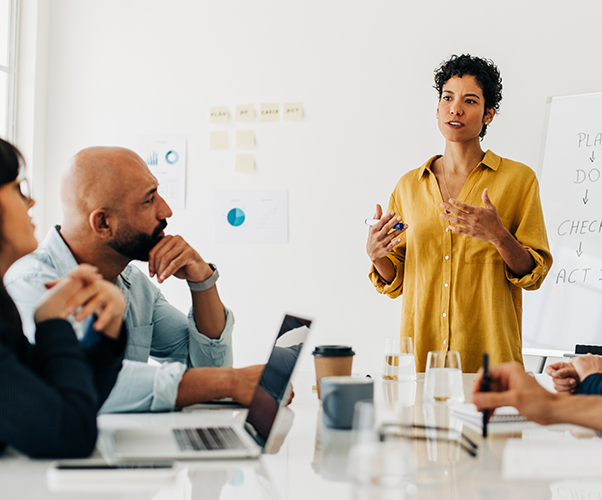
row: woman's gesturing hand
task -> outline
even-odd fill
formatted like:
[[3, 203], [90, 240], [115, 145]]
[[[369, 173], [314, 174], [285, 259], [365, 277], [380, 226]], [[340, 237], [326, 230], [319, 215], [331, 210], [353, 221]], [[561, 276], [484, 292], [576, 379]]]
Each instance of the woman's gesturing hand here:
[[472, 206], [454, 199], [450, 199], [448, 203], [443, 202], [440, 206], [447, 211], [442, 213], [441, 217], [451, 222], [450, 229], [455, 232], [462, 233], [493, 244], [498, 246], [499, 240], [505, 236], [506, 231], [495, 207], [491, 202], [488, 196], [488, 189], [484, 189], [482, 196], [484, 207]]
[[377, 204], [374, 218], [380, 221], [370, 228], [368, 234], [368, 239], [366, 249], [368, 255], [373, 263], [389, 254], [397, 244], [401, 241], [399, 237], [408, 227], [405, 223], [401, 230], [394, 229], [395, 224], [401, 223], [401, 217], [395, 215], [393, 211], [383, 216], [381, 206]]
[[75, 321], [82, 321], [91, 314], [97, 314], [97, 319], [94, 324], [94, 328], [112, 338], [117, 338], [120, 332], [126, 307], [125, 298], [117, 286], [103, 279], [95, 267], [83, 263], [66, 277], [46, 284], [48, 290], [41, 298], [34, 314], [34, 319], [36, 323], [51, 319], [65, 319], [73, 314]]

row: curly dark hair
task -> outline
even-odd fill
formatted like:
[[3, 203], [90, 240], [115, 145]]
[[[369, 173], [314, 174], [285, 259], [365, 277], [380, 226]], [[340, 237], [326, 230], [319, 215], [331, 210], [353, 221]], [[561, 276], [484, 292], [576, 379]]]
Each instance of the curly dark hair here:
[[[459, 56], [453, 55], [446, 61], [442, 62], [435, 72], [435, 83], [434, 87], [438, 92], [440, 100], [444, 84], [453, 77], [462, 77], [465, 75], [470, 75], [474, 77], [482, 90], [485, 101], [485, 110], [493, 108], [498, 112], [502, 98], [502, 79], [499, 70], [493, 61], [468, 54], [463, 54]], [[486, 135], [487, 125], [483, 124], [482, 130], [479, 135], [482, 138]]]

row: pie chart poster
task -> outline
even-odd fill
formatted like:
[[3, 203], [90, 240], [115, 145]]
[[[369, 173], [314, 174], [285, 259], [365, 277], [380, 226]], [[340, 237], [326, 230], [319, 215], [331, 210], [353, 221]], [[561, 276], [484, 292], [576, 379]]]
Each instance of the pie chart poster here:
[[288, 190], [225, 190], [215, 192], [215, 243], [288, 243]]

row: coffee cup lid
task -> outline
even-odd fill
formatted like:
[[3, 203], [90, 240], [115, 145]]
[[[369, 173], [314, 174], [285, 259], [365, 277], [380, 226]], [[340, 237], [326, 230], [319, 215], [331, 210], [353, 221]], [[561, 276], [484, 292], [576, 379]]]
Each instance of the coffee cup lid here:
[[316, 346], [313, 352], [313, 356], [322, 357], [345, 357], [354, 356], [355, 354], [350, 346], [336, 345], [323, 345], [319, 346]]

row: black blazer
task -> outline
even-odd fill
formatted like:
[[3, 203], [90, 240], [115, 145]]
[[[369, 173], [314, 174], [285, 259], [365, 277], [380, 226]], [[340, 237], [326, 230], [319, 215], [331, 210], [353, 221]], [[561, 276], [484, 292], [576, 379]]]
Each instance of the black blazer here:
[[8, 332], [0, 320], [0, 452], [9, 444], [26, 454], [35, 457], [81, 457], [89, 455], [93, 451], [97, 436], [96, 413], [108, 395], [120, 371], [127, 334], [123, 330], [118, 340], [111, 340], [90, 327], [80, 344], [68, 320], [53, 319], [40, 323], [37, 327], [35, 345], [31, 345], [23, 335], [19, 338], [18, 355], [10, 346]]

